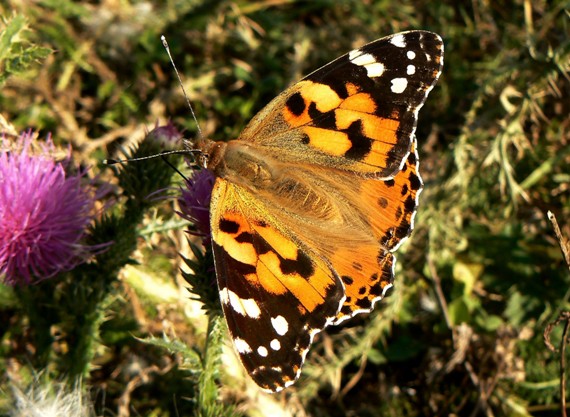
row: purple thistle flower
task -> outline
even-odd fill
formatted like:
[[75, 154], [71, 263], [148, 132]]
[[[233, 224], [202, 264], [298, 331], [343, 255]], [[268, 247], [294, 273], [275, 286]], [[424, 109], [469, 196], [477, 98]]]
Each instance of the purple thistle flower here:
[[146, 140], [154, 141], [156, 143], [166, 150], [172, 150], [180, 148], [180, 143], [182, 139], [182, 135], [170, 120], [166, 125], [159, 126], [157, 121], [154, 128], [146, 136]]
[[1, 139], [0, 156], [0, 273], [8, 285], [29, 284], [34, 283], [70, 269], [82, 262], [90, 255], [89, 248], [79, 243], [86, 233], [86, 229], [94, 217], [95, 196], [90, 187], [83, 184], [84, 173], [69, 175], [65, 169], [69, 164], [69, 154], [63, 162], [57, 162], [54, 157], [55, 150], [50, 139], [38, 146], [32, 142], [32, 133], [28, 132], [23, 134], [15, 143], [9, 144], [6, 139]]
[[211, 235], [209, 217], [209, 209], [212, 189], [216, 178], [206, 168], [193, 173], [192, 177], [186, 180], [186, 188], [181, 189], [181, 194], [178, 200], [179, 206], [181, 210], [180, 216], [194, 224], [195, 230], [188, 231], [191, 234], [202, 237], [204, 246], [209, 246], [211, 241]]

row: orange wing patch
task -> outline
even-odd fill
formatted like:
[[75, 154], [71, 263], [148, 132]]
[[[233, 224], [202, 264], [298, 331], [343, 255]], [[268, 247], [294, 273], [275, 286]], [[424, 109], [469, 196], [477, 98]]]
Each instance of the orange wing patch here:
[[359, 92], [356, 90], [356, 86], [353, 85], [349, 88], [346, 89], [353, 93], [351, 94], [338, 106], [342, 109], [347, 109], [359, 112], [373, 114], [377, 108], [377, 104], [371, 96], [371, 95], [367, 93]]
[[392, 251], [396, 250], [405, 238], [409, 236], [413, 228], [413, 222], [417, 208], [419, 195], [424, 187], [418, 171], [419, 160], [416, 149], [417, 145], [415, 138], [410, 153], [400, 172], [392, 180], [382, 181], [366, 180], [362, 186], [363, 204], [370, 208], [369, 217], [375, 237], [383, 248]]
[[303, 132], [308, 136], [308, 144], [313, 148], [334, 156], [344, 156], [352, 146], [351, 141], [346, 133], [334, 130], [328, 130], [310, 126], [303, 127]]
[[[250, 210], [247, 219], [243, 214], [236, 199], [220, 215], [216, 224], [212, 224], [212, 235], [215, 242], [224, 250], [225, 254], [238, 263], [249, 267], [249, 273], [245, 273], [244, 277], [252, 286], [271, 295], [281, 295], [289, 292], [300, 302], [299, 309], [306, 313], [312, 312], [320, 305], [324, 304], [331, 291], [335, 286], [335, 278], [329, 267], [319, 257], [311, 256], [296, 243], [268, 223], [268, 218], [261, 220], [255, 218]], [[232, 202], [232, 198], [226, 192], [225, 201]]]
[[328, 85], [306, 80], [295, 85], [295, 91], [286, 100], [282, 112], [282, 117], [290, 128], [298, 128], [305, 137], [302, 143], [326, 155], [347, 158], [346, 164], [352, 161], [360, 163], [358, 169], [362, 173], [374, 174], [386, 169], [390, 169], [393, 164], [390, 153], [399, 142], [398, 131], [400, 124], [397, 110], [392, 114], [393, 118], [386, 118], [375, 114], [379, 103], [368, 93], [362, 91], [356, 84], [348, 83], [343, 87], [348, 97], [343, 98]]
[[283, 119], [292, 127], [297, 127], [306, 125], [311, 123], [313, 119], [309, 112], [311, 103], [318, 112], [323, 113], [336, 109], [341, 104], [342, 100], [338, 95], [329, 85], [316, 83], [309, 81], [301, 81], [295, 86], [299, 90], [287, 99], [287, 104], [283, 110]]
[[358, 256], [355, 257], [354, 251], [350, 249], [343, 249], [336, 252], [332, 259], [333, 264], [343, 280], [346, 298], [333, 324], [338, 324], [345, 320], [350, 318], [359, 313], [370, 312], [376, 302], [382, 299], [388, 289], [392, 287], [394, 276], [393, 268], [395, 260], [394, 254], [384, 250], [379, 250], [377, 246], [358, 247]]

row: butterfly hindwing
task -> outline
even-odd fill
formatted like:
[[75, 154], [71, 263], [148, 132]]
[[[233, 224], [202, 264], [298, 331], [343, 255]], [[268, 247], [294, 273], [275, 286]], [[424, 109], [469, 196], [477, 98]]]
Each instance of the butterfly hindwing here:
[[333, 256], [331, 263], [343, 280], [346, 298], [334, 324], [337, 324], [359, 313], [370, 312], [376, 302], [380, 300], [392, 285], [394, 274], [395, 257], [392, 252], [396, 250], [412, 231], [419, 198], [423, 185], [418, 169], [419, 162], [414, 139], [411, 150], [401, 171], [396, 174], [392, 180], [382, 181], [367, 179], [361, 181], [359, 187], [361, 198], [359, 205], [368, 217], [370, 226], [369, 233], [375, 237], [377, 245], [369, 250], [359, 250], [358, 260], [346, 263], [346, 259], [351, 259], [350, 252], [337, 251]]

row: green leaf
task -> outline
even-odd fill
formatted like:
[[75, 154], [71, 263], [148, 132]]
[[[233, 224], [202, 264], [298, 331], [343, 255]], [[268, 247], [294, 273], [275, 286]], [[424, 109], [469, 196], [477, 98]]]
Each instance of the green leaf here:
[[483, 265], [474, 263], [466, 263], [459, 261], [453, 265], [453, 278], [458, 281], [464, 283], [463, 295], [470, 295], [477, 281], [480, 277], [484, 269]]
[[459, 298], [454, 300], [448, 305], [448, 309], [450, 320], [453, 325], [457, 325], [465, 322], [468, 323], [470, 322], [471, 318], [470, 312], [464, 298]]
[[369, 362], [373, 364], [378, 365], [384, 364], [388, 362], [388, 360], [384, 354], [379, 350], [375, 348], [371, 348], [367, 353], [367, 357]]
[[30, 68], [33, 64], [46, 58], [53, 50], [35, 45], [28, 41], [26, 37], [31, 33], [27, 26], [27, 21], [25, 17], [20, 15], [15, 15], [10, 19], [3, 18], [0, 25], [0, 85], [11, 75], [21, 74]]
[[202, 364], [202, 360], [199, 354], [193, 349], [179, 339], [172, 340], [164, 334], [162, 338], [158, 338], [153, 336], [146, 338], [139, 338], [138, 340], [144, 343], [166, 349], [172, 354], [180, 354], [182, 358], [184, 368], [185, 368], [194, 373], [201, 373], [203, 369]]
[[478, 325], [485, 330], [489, 332], [494, 332], [501, 327], [505, 323], [500, 316], [494, 315], [488, 315], [483, 312], [485, 314], [477, 315], [475, 320]]

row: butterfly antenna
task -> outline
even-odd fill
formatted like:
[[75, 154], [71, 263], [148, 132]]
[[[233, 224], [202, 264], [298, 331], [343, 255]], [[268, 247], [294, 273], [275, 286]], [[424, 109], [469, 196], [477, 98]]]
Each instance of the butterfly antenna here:
[[179, 81], [182, 90], [188, 106], [190, 110], [192, 116], [196, 123], [198, 133], [201, 139], [203, 135], [194, 111], [187, 94], [184, 87], [180, 76], [176, 66], [171, 55], [170, 49], [168, 44], [164, 35], [161, 35], [161, 40], [166, 51], [169, 57], [171, 63]]
[[165, 159], [164, 156], [176, 154], [182, 155], [193, 154], [199, 154], [203, 153], [199, 150], [189, 149], [184, 149], [182, 150], [178, 150], [162, 152], [158, 154], [134, 158], [122, 159], [119, 160], [115, 159], [104, 159], [103, 163], [107, 165], [113, 165], [121, 163], [140, 161], [144, 160], [153, 159], [159, 157]]

